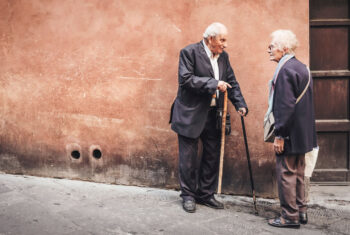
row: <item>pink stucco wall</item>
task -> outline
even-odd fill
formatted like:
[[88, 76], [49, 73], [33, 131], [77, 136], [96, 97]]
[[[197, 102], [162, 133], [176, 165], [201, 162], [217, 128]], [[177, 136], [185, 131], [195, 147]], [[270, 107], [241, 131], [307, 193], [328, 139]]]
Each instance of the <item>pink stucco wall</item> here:
[[[222, 22], [229, 30], [227, 51], [249, 108], [250, 112], [246, 120], [247, 132], [257, 191], [260, 196], [276, 196], [274, 175], [274, 157], [271, 146], [262, 142], [262, 123], [267, 104], [267, 83], [274, 71], [275, 64], [269, 61], [266, 51], [272, 31], [281, 28], [293, 30], [299, 39], [300, 47], [297, 51], [297, 58], [308, 64], [309, 51], [308, 0], [254, 0], [250, 1], [232, 0], [215, 1], [209, 0], [128, 0], [86, 1], [0, 0], [0, 170], [4, 172], [80, 179], [131, 185], [144, 185], [173, 188], [177, 186], [177, 136], [170, 129], [168, 122], [170, 106], [176, 94], [178, 58], [179, 50], [188, 44], [200, 41], [206, 26], [215, 21]], [[246, 194], [250, 192], [248, 173], [240, 121], [230, 104], [233, 130], [226, 143], [223, 191], [227, 193]], [[99, 149], [103, 155], [99, 160], [90, 155], [94, 149]], [[73, 159], [70, 153], [75, 150], [80, 152], [80, 159]]]

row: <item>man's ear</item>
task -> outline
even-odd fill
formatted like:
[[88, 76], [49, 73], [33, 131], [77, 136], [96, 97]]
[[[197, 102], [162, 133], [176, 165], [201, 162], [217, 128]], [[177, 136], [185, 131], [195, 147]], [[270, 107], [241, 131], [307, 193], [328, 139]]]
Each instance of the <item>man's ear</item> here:
[[214, 36], [209, 36], [208, 39], [208, 44], [212, 44], [214, 39]]

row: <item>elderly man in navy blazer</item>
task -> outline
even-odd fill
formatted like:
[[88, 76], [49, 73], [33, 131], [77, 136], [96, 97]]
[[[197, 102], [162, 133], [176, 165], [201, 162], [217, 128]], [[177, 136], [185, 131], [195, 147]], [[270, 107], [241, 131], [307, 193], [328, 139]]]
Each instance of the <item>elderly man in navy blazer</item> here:
[[317, 146], [314, 109], [313, 102], [313, 81], [308, 68], [296, 58], [294, 52], [298, 45], [298, 41], [294, 33], [289, 30], [276, 30], [271, 34], [272, 40], [268, 48], [270, 60], [278, 63], [274, 76], [270, 83], [269, 108], [267, 114], [272, 111], [275, 119], [275, 135], [273, 147], [276, 154], [276, 172], [278, 189], [281, 208], [282, 209], [281, 216], [268, 221], [270, 226], [289, 228], [299, 228], [301, 224], [305, 224], [308, 222], [307, 213], [307, 207], [305, 199], [304, 177], [305, 165], [305, 154]]
[[[216, 209], [223, 209], [224, 205], [213, 197], [217, 187], [219, 162], [220, 138], [220, 130], [217, 126], [217, 109], [222, 108], [224, 92], [228, 90], [228, 97], [237, 110], [239, 114], [243, 116], [247, 114], [248, 109], [229, 61], [229, 56], [224, 50], [227, 45], [227, 29], [222, 23], [212, 23], [206, 30], [203, 35], [203, 40], [197, 43], [189, 45], [180, 51], [178, 74], [178, 80], [179, 84], [177, 96], [172, 106], [170, 120], [172, 129], [178, 134], [179, 150], [179, 175], [181, 191], [181, 196], [183, 199], [183, 209], [187, 212], [195, 212], [196, 206], [196, 202]], [[198, 142], [200, 138], [203, 144], [203, 152], [198, 173], [196, 170], [196, 161], [198, 149]]]

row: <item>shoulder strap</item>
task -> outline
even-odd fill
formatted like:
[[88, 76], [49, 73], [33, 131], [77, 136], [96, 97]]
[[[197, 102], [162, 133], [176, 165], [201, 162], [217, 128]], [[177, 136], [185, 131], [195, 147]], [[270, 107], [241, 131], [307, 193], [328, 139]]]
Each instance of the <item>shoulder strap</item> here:
[[309, 86], [311, 78], [310, 71], [309, 67], [306, 66], [308, 71], [308, 75], [310, 75], [308, 77], [309, 79], [307, 84], [305, 88], [299, 97], [297, 98], [296, 103], [297, 104], [303, 96], [304, 95], [306, 91]]

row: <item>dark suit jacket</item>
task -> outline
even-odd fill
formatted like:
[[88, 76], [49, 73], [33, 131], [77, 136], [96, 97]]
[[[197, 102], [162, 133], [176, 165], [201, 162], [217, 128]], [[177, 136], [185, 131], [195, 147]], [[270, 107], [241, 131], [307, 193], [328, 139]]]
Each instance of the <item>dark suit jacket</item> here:
[[[199, 137], [204, 128], [210, 106], [212, 95], [216, 92], [218, 82], [214, 77], [214, 73], [209, 59], [205, 51], [202, 41], [198, 43], [189, 45], [180, 51], [178, 74], [178, 82], [179, 84], [177, 96], [172, 106], [170, 119], [171, 127], [175, 132], [186, 137], [195, 138]], [[235, 78], [233, 70], [231, 67], [227, 53], [223, 52], [218, 59], [219, 75], [219, 79], [228, 82], [232, 87], [232, 89], [228, 89], [228, 97], [231, 101], [237, 110], [241, 107], [247, 107], [247, 106], [241, 93], [239, 85]], [[218, 106], [222, 106], [223, 102], [223, 93], [219, 93], [220, 100], [217, 102]]]
[[295, 104], [296, 100], [306, 87], [309, 75], [306, 66], [294, 57], [287, 61], [280, 71], [276, 81], [274, 93], [273, 108], [273, 112], [275, 119], [275, 135], [277, 136], [288, 137], [285, 140], [285, 149], [284, 154], [302, 154], [311, 151], [313, 147], [317, 146], [313, 100], [313, 84], [312, 77], [308, 89], [298, 104]]

